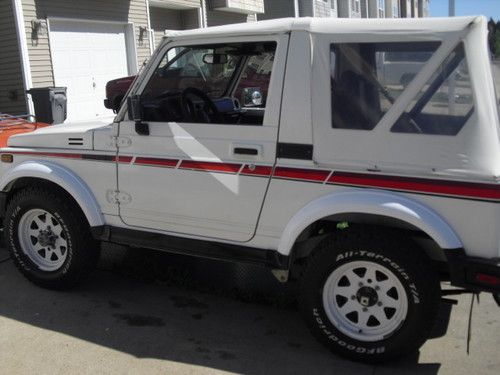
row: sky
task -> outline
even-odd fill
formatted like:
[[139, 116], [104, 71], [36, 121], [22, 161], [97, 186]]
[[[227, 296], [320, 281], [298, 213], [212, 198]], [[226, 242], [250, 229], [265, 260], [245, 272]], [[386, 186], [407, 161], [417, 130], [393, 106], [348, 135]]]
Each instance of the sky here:
[[[491, 17], [496, 20], [500, 20], [500, 0], [455, 0], [456, 8], [456, 16], [469, 15], [484, 15], [489, 18]], [[429, 12], [431, 17], [437, 17], [448, 16], [448, 8], [449, 0], [430, 0]]]

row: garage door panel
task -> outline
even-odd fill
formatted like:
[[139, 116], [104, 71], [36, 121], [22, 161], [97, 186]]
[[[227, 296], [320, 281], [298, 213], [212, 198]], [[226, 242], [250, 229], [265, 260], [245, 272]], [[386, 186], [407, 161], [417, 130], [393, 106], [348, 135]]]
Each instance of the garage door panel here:
[[55, 86], [67, 86], [68, 104], [68, 120], [83, 120], [112, 114], [112, 112], [104, 107], [103, 102], [105, 95], [105, 85], [110, 80], [129, 75], [128, 67], [125, 26], [116, 24], [58, 21], [52, 21], [50, 27], [50, 42], [52, 55]]

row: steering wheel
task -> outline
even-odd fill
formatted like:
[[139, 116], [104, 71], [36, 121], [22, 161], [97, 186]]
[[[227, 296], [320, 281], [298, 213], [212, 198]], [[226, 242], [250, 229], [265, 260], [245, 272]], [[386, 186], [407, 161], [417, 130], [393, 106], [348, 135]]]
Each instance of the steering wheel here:
[[[211, 99], [202, 91], [194, 87], [189, 87], [182, 91], [181, 98], [181, 108], [183, 113], [184, 121], [193, 121], [206, 123], [215, 122], [220, 122], [221, 118], [220, 113], [217, 107]], [[193, 102], [190, 98], [191, 95], [200, 99], [204, 102], [203, 110], [197, 110]]]

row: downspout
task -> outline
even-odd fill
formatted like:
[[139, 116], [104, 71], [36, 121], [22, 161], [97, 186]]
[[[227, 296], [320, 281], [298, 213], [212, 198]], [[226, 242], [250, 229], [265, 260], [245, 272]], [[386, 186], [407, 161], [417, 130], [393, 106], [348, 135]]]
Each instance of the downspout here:
[[150, 52], [150, 55], [152, 55], [154, 51], [155, 47], [153, 41], [153, 30], [151, 29], [150, 10], [149, 4], [149, 0], [145, 0], [146, 4], [147, 16], [147, 24], [148, 36]]
[[294, 17], [300, 17], [299, 4], [299, 0], [294, 0]]
[[207, 9], [206, 0], [200, 0], [200, 8], [198, 9], [199, 17], [199, 27], [202, 28], [206, 28], [207, 26]]
[[22, 7], [22, 0], [12, 0], [13, 9], [17, 35], [19, 51], [21, 62], [21, 68], [23, 80], [24, 94], [28, 111], [28, 114], [34, 114], [34, 107], [32, 99], [30, 95], [25, 92], [32, 88], [32, 78], [31, 74], [29, 56], [27, 46], [27, 41], [24, 23], [24, 17]]

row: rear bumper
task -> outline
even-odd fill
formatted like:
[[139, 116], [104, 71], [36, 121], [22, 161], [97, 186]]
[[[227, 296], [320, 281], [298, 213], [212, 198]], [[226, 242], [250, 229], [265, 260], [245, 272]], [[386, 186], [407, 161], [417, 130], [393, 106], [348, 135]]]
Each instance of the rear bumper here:
[[446, 252], [450, 273], [450, 281], [453, 286], [465, 288], [472, 291], [498, 293], [500, 292], [500, 258], [489, 259], [466, 256], [464, 250], [450, 250]]

